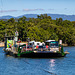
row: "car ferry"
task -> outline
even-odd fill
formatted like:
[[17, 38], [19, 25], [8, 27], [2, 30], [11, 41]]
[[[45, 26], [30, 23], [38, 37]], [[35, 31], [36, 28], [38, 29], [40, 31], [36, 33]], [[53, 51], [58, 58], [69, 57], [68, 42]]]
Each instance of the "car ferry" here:
[[[15, 36], [5, 36], [5, 46], [4, 51], [6, 55], [9, 55], [17, 57], [30, 57], [37, 58], [35, 57], [39, 58], [43, 58], [46, 57], [44, 58], [48, 57], [46, 58], [55, 57], [64, 57], [67, 53], [68, 55], [68, 52], [64, 52], [63, 47], [61, 44], [61, 41], [59, 44], [58, 41], [52, 40], [48, 40], [44, 43], [32, 41], [28, 42], [28, 45], [24, 43], [21, 43], [20, 39], [18, 42], [18, 33], [16, 29]], [[20, 44], [17, 44], [18, 43]]]
[[57, 40], [56, 42], [55, 39], [53, 42], [53, 40], [49, 42], [48, 46], [46, 43], [46, 45], [42, 45], [42, 43], [40, 46], [38, 45], [35, 50], [33, 47], [32, 47], [26, 44], [23, 44], [19, 43], [19, 45], [16, 44], [14, 38], [14, 36], [10, 37], [6, 36], [5, 39], [5, 47], [4, 51], [6, 55], [9, 55], [17, 57], [27, 57], [32, 58], [30, 57], [35, 58], [45, 58], [58, 57], [64, 57], [67, 53], [68, 55], [68, 52], [64, 52], [63, 47], [60, 43], [59, 45]]

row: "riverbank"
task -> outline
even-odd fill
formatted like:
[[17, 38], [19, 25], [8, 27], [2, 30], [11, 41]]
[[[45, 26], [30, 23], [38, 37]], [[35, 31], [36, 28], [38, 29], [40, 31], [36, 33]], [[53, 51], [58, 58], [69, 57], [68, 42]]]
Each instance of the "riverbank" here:
[[67, 44], [61, 44], [65, 47], [67, 47], [69, 45]]
[[4, 42], [0, 42], [0, 47], [4, 47]]

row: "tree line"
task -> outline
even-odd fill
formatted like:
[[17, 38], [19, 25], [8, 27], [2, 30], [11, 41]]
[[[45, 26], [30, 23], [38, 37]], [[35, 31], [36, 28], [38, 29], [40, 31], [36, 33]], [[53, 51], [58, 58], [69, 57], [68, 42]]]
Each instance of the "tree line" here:
[[53, 19], [49, 16], [46, 15], [48, 14], [40, 14], [42, 15], [37, 15], [37, 18], [30, 18], [28, 19], [24, 16], [18, 19], [14, 19], [14, 18], [9, 19], [6, 21], [0, 20], [0, 41], [4, 41], [5, 34], [9, 36], [11, 35], [15, 35], [14, 34], [16, 30], [20, 33], [19, 34], [18, 38], [22, 40], [23, 41], [27, 41], [29, 37], [29, 40], [42, 41], [40, 42], [45, 41], [51, 39], [51, 40], [55, 40], [57, 41], [61, 39], [63, 42], [64, 43], [70, 45], [75, 45], [75, 21], [64, 20], [61, 18], [56, 18], [56, 20], [51, 20]]

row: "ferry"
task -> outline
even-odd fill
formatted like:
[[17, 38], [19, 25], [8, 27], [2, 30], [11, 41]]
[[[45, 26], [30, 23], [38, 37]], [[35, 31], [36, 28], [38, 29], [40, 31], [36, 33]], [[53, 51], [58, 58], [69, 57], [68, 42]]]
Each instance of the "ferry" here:
[[[22, 43], [19, 42], [19, 44], [15, 44], [18, 42], [17, 37], [16, 35], [16, 37], [12, 36], [5, 36], [5, 46], [4, 51], [6, 55], [8, 55], [18, 57], [27, 57], [32, 58], [30, 57], [35, 58], [45, 58], [58, 57], [62, 57], [67, 56], [65, 55], [69, 53], [68, 52], [64, 52], [63, 47], [60, 42], [60, 44], [59, 45], [58, 41], [52, 40], [48, 40], [44, 43], [46, 44], [43, 44], [40, 42], [31, 41], [27, 44], [29, 45]], [[36, 48], [34, 48], [35, 45]]]

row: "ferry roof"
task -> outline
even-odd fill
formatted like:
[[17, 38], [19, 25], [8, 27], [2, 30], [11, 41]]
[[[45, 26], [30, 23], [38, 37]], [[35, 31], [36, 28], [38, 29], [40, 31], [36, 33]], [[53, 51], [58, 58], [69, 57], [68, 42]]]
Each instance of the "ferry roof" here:
[[48, 40], [45, 42], [49, 42], [54, 41], [56, 40]]
[[38, 43], [42, 43], [40, 42], [31, 41], [28, 43], [34, 43], [32, 42]]

